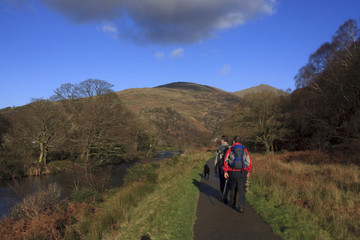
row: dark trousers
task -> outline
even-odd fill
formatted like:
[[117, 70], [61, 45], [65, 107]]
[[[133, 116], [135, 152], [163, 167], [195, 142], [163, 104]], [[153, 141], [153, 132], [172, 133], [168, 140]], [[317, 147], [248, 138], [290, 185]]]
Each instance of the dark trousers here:
[[221, 193], [223, 193], [226, 180], [224, 176], [224, 172], [222, 168], [220, 168], [218, 169], [220, 184], [220, 189]]
[[[227, 201], [230, 189], [230, 180], [228, 180], [228, 182], [226, 184], [225, 188], [225, 192], [223, 192], [223, 199], [226, 199]], [[232, 206], [235, 206], [236, 202], [237, 192], [238, 191], [237, 188], [238, 190], [236, 183], [235, 185], [235, 191], [232, 198], [233, 199]], [[226, 182], [226, 179], [225, 180]]]
[[237, 186], [238, 194], [238, 202], [240, 207], [245, 207], [245, 185], [247, 178], [247, 171], [243, 170], [244, 171], [229, 171], [230, 191], [230, 204], [231, 206], [235, 206], [235, 201], [234, 197], [236, 193], [236, 188]]

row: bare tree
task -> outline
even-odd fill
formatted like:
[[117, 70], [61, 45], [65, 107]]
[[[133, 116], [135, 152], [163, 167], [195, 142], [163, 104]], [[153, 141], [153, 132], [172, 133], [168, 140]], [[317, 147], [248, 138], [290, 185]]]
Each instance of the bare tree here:
[[18, 117], [17, 122], [15, 122], [13, 126], [12, 137], [13, 141], [22, 142], [24, 146], [32, 146], [37, 150], [38, 154], [38, 162], [44, 165], [47, 163], [47, 159], [49, 148], [55, 145], [57, 138], [57, 132], [59, 128], [59, 113], [57, 110], [57, 105], [49, 100], [38, 99], [31, 103], [28, 109], [22, 115]]
[[8, 120], [1, 114], [0, 115], [0, 151], [4, 148], [3, 144], [4, 140], [3, 142], [3, 137], [8, 131], [10, 127], [10, 124]]
[[111, 87], [112, 89], [113, 85], [105, 81], [96, 79], [89, 79], [84, 81], [79, 84], [79, 92], [81, 97], [87, 97], [91, 98], [95, 96], [103, 95], [104, 94], [108, 94], [112, 92]]
[[297, 107], [301, 109], [302, 116], [293, 116], [299, 118], [303, 117], [304, 126], [302, 129], [309, 133], [305, 134], [314, 138], [315, 142], [319, 142], [319, 148], [321, 149], [323, 144], [336, 143], [349, 140], [354, 141], [359, 141], [360, 139], [358, 115], [360, 115], [360, 100], [359, 96], [360, 88], [360, 83], [359, 79], [360, 75], [360, 29], [355, 20], [349, 20], [341, 26], [333, 37], [332, 42], [323, 44], [315, 53], [310, 56], [308, 64], [301, 68], [298, 75], [295, 78], [297, 87], [302, 89], [301, 93], [305, 100]]
[[79, 91], [79, 87], [77, 85], [69, 83], [64, 83], [66, 84], [63, 84], [53, 92], [56, 94], [53, 97], [52, 95], [52, 100], [63, 100], [68, 99], [73, 100], [78, 99], [80, 95]]
[[63, 84], [58, 88], [54, 91], [54, 95], [50, 98], [53, 100], [73, 100], [81, 98], [91, 98], [97, 96], [106, 94], [114, 92], [110, 89], [113, 87], [113, 84], [107, 82], [102, 80], [94, 79], [88, 79], [78, 84], [67, 83]]
[[123, 105], [116, 94], [109, 94], [98, 96], [92, 99], [88, 98], [82, 99], [78, 111], [71, 120], [71, 128], [69, 131], [69, 136], [73, 144], [80, 153], [80, 157], [84, 162], [88, 162], [90, 160], [96, 160], [99, 164], [108, 159], [111, 152], [120, 145], [122, 145], [130, 151], [132, 144], [133, 135], [137, 128], [131, 123], [135, 120], [130, 112]]
[[287, 123], [288, 114], [284, 113], [282, 108], [281, 101], [283, 97], [271, 91], [262, 91], [264, 92], [249, 94], [244, 97], [244, 102], [237, 107], [226, 119], [223, 123], [222, 131], [229, 133], [241, 135], [242, 141], [262, 144], [265, 148], [267, 153], [273, 152], [275, 149], [274, 141], [282, 141], [288, 132]]

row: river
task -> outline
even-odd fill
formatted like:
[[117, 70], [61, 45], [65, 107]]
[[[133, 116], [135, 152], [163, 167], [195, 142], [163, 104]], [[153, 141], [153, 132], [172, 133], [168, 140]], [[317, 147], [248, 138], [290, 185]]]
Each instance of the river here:
[[[37, 191], [42, 186], [46, 186], [54, 183], [58, 184], [61, 188], [61, 197], [62, 199], [70, 197], [73, 186], [71, 179], [67, 174], [63, 173], [59, 174], [40, 176], [35, 176], [23, 178], [19, 180], [20, 182], [21, 189], [17, 188], [18, 192], [21, 192], [23, 196]], [[9, 215], [9, 211], [13, 204], [17, 202], [21, 201], [21, 197], [13, 191], [11, 187], [9, 187], [10, 184], [14, 185], [14, 181], [6, 183], [4, 182], [0, 182], [0, 217], [4, 216]], [[109, 187], [120, 187], [123, 183], [123, 179], [126, 174], [126, 169], [134, 163], [122, 163], [112, 167], [111, 173], [111, 177], [109, 183]], [[180, 155], [182, 151], [176, 150], [172, 151], [165, 151], [157, 152], [157, 156], [152, 160], [155, 161], [170, 157], [174, 155]]]

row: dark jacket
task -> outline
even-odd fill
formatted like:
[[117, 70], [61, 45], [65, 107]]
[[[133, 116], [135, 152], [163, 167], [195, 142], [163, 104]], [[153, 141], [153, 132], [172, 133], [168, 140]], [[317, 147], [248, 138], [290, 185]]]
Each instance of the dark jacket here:
[[214, 169], [217, 174], [218, 170], [222, 170], [222, 169], [224, 162], [224, 157], [226, 152], [224, 151], [228, 148], [230, 148], [230, 146], [229, 144], [225, 142], [224, 144], [220, 145], [217, 149], [216, 155], [214, 163]]

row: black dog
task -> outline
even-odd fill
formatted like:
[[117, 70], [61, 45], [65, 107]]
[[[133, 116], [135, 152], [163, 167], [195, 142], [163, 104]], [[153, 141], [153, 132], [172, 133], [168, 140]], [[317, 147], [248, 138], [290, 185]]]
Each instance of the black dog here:
[[203, 172], [204, 174], [204, 178], [208, 180], [209, 180], [210, 171], [210, 167], [206, 164], [205, 163]]

